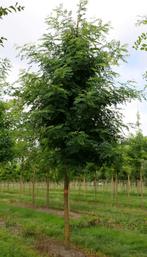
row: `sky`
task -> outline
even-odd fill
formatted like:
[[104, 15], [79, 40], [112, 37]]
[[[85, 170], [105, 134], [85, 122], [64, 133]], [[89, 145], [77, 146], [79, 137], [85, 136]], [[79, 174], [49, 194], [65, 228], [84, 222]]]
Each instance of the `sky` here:
[[[145, 0], [93, 0], [89, 0], [87, 13], [87, 17], [93, 17], [100, 18], [105, 22], [110, 22], [112, 28], [110, 32], [110, 38], [120, 40], [122, 44], [127, 44], [128, 46], [129, 57], [127, 59], [127, 63], [122, 63], [117, 69], [121, 76], [121, 81], [134, 80], [136, 81], [136, 88], [141, 89], [145, 86], [145, 82], [142, 77], [147, 68], [147, 52], [136, 51], [132, 46], [142, 31], [147, 31], [147, 26], [136, 26], [136, 23], [140, 16], [147, 16], [147, 1]], [[17, 79], [19, 70], [26, 66], [17, 57], [16, 45], [21, 46], [26, 43], [36, 42], [46, 30], [46, 26], [44, 22], [45, 18], [50, 15], [53, 9], [61, 3], [68, 9], [73, 11], [75, 16], [78, 0], [18, 0], [19, 4], [22, 4], [26, 9], [20, 13], [15, 14], [11, 14], [0, 21], [0, 34], [8, 39], [4, 48], [0, 48], [0, 56], [9, 58], [11, 60], [13, 67], [12, 71], [9, 76], [9, 80], [13, 82]], [[133, 101], [133, 102], [123, 107], [124, 121], [127, 123], [136, 123], [136, 114], [138, 110], [140, 112], [141, 128], [145, 136], [147, 134], [147, 102], [144, 101], [141, 103], [137, 101]], [[15, 0], [0, 0], [0, 5], [6, 6], [14, 4]], [[129, 132], [134, 132], [131, 128]]]

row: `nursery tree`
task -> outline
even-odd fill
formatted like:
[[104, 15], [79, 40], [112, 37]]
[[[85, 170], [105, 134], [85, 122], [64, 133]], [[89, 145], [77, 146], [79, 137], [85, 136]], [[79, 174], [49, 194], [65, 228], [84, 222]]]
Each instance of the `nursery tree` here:
[[134, 174], [132, 174], [138, 185], [138, 181], [140, 184], [140, 193], [142, 197], [143, 195], [143, 180], [144, 166], [145, 162], [147, 159], [147, 137], [143, 136], [142, 132], [137, 130], [136, 135], [135, 135], [129, 138], [128, 143], [129, 141], [129, 147], [128, 156], [132, 161], [131, 166], [132, 164], [133, 173]]
[[[3, 94], [3, 90], [7, 84], [6, 80], [7, 74], [10, 68], [10, 64], [8, 60], [6, 59], [0, 59], [0, 163], [3, 163], [11, 159], [13, 155], [12, 152], [12, 140], [10, 136], [10, 130], [9, 132], [10, 122], [7, 113], [7, 106], [1, 99]], [[10, 13], [20, 11], [24, 9], [24, 7], [20, 6], [16, 1], [15, 5], [11, 5], [6, 7], [2, 6], [0, 6], [0, 19], [1, 19], [5, 16], [6, 16]], [[6, 38], [2, 36], [0, 38], [0, 45], [3, 46], [3, 43]]]
[[138, 96], [138, 92], [125, 84], [121, 84], [116, 82], [118, 74], [113, 71], [112, 67], [119, 64], [119, 61], [124, 59], [124, 55], [126, 51], [125, 47], [118, 42], [113, 40], [108, 42], [106, 38], [109, 28], [109, 24], [103, 24], [101, 20], [93, 22], [87, 21], [85, 17], [87, 1], [80, 1], [76, 21], [72, 17], [72, 13], [62, 9], [62, 7], [56, 9], [55, 13], [50, 17], [46, 19], [48, 28], [47, 32], [43, 37], [39, 45], [31, 45], [25, 46], [20, 50], [21, 57], [28, 58], [31, 63], [35, 63], [38, 71], [34, 72], [22, 72], [21, 79], [22, 88], [19, 90], [25, 106], [29, 107], [30, 122], [36, 131], [40, 143], [44, 149], [49, 149], [54, 156], [54, 163], [64, 179], [64, 208], [65, 226], [64, 231], [65, 241], [65, 245], [69, 246], [70, 235], [68, 197], [70, 177], [71, 173], [76, 175], [82, 171], [87, 162], [100, 166], [106, 161], [106, 152], [110, 150], [109, 145], [117, 141], [121, 133], [122, 121], [122, 117], [117, 106]]
[[10, 134], [10, 119], [8, 111], [8, 107], [6, 103], [2, 101], [3, 91], [7, 84], [7, 73], [9, 69], [9, 63], [6, 59], [5, 61], [0, 62], [0, 164], [4, 163], [4, 162], [8, 161], [12, 158], [13, 154], [12, 147], [12, 140]]
[[12, 142], [10, 135], [9, 126], [9, 120], [7, 119], [7, 115], [5, 105], [1, 100], [0, 103], [0, 164], [1, 164], [5, 162], [10, 160], [11, 159], [13, 155], [12, 146], [13, 145]]

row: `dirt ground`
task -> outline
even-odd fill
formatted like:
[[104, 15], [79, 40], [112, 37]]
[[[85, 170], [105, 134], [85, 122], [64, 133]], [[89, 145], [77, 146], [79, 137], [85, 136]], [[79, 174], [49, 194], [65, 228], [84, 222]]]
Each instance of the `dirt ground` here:
[[[48, 238], [43, 238], [38, 240], [35, 247], [41, 254], [45, 254], [45, 256], [52, 257], [97, 257], [97, 255], [90, 254], [86, 253], [80, 249], [76, 248], [72, 246], [68, 249], [66, 249], [63, 242], [61, 241], [55, 240]], [[28, 208], [32, 208], [38, 211], [45, 212], [50, 214], [54, 214], [60, 216], [64, 216], [64, 211], [62, 210], [58, 210], [49, 208], [41, 207], [35, 207], [30, 204], [22, 204], [18, 202], [14, 201], [13, 204], [11, 201], [11, 204], [16, 206]], [[74, 212], [70, 212], [70, 217], [76, 219], [80, 218], [82, 214]]]
[[[10, 204], [20, 207], [29, 208], [34, 209], [38, 211], [47, 213], [52, 214], [59, 216], [64, 217], [64, 212], [63, 210], [51, 209], [53, 208], [40, 207], [32, 206], [32, 204], [28, 204], [28, 203], [23, 204], [19, 202], [15, 201], [11, 201]], [[76, 212], [71, 212], [70, 210], [70, 217], [74, 219], [78, 219], [81, 218], [81, 214]]]
[[85, 253], [79, 249], [74, 249], [76, 248], [71, 247], [68, 249], [66, 249], [63, 243], [55, 240], [50, 239], [46, 239], [38, 242], [37, 243], [36, 247], [39, 252], [47, 254], [51, 257], [96, 257], [96, 255], [90, 255]]

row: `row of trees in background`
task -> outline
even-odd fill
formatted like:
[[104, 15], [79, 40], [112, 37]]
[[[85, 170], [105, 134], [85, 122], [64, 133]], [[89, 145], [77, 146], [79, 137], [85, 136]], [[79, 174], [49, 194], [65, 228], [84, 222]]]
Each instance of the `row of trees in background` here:
[[[98, 181], [104, 180], [111, 181], [112, 178], [125, 181], [130, 180], [137, 183], [137, 180], [141, 180], [142, 177], [146, 183], [147, 179], [147, 137], [143, 136], [142, 131], [137, 131], [135, 135], [131, 135], [126, 139], [121, 142], [114, 145], [110, 148], [110, 152], [106, 164], [105, 162], [101, 165], [96, 165], [92, 162], [87, 162], [85, 167], [75, 174], [71, 175], [71, 179], [75, 180], [75, 178], [83, 180], [84, 178], [88, 181], [94, 181], [95, 179]], [[53, 165], [54, 160], [52, 156], [49, 152], [44, 153], [41, 148], [39, 144], [33, 145], [31, 134], [25, 135], [24, 131], [18, 131], [18, 127], [17, 130], [13, 131], [13, 136], [10, 141], [10, 135], [8, 139], [5, 134], [4, 136], [7, 141], [3, 151], [1, 149], [1, 161], [4, 165], [1, 165], [0, 174], [0, 181], [19, 181], [21, 180], [25, 182], [31, 181], [32, 177], [35, 171], [35, 177], [36, 181], [43, 181], [48, 174], [51, 180], [55, 181], [59, 181], [60, 177], [57, 171]]]
[[[122, 116], [119, 110], [119, 105], [141, 97], [141, 93], [127, 83], [120, 82], [119, 76], [112, 67], [118, 66], [120, 61], [125, 60], [126, 47], [116, 40], [108, 41], [107, 36], [109, 29], [109, 25], [104, 23], [99, 19], [91, 23], [85, 18], [87, 1], [81, 0], [77, 12], [77, 20], [72, 19], [72, 13], [58, 7], [54, 14], [46, 20], [48, 30], [41, 40], [39, 44], [23, 46], [20, 51], [21, 58], [27, 59], [30, 63], [35, 65], [37, 71], [32, 70], [21, 72], [18, 87], [10, 90], [14, 98], [5, 104], [1, 102], [0, 109], [0, 179], [5, 181], [20, 180], [21, 185], [24, 181], [47, 180], [64, 181], [65, 239], [65, 246], [69, 244], [70, 235], [68, 198], [69, 184], [73, 178], [82, 177], [89, 181], [97, 179], [112, 179], [114, 183], [119, 179], [127, 180], [129, 186], [130, 180], [139, 181], [142, 188], [143, 179], [147, 177], [147, 138], [143, 136], [138, 125], [136, 134], [126, 139], [122, 138], [122, 129], [123, 125]], [[5, 66], [3, 65], [0, 78], [4, 79]]]

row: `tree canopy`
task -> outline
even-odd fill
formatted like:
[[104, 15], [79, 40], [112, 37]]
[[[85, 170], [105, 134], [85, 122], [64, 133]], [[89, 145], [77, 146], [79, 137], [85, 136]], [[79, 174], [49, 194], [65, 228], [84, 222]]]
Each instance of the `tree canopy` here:
[[29, 59], [30, 62], [36, 64], [38, 68], [38, 72], [24, 72], [21, 76], [22, 89], [21, 94], [25, 104], [30, 108], [30, 115], [31, 121], [38, 134], [41, 144], [53, 150], [60, 166], [68, 166], [76, 168], [83, 165], [87, 162], [99, 163], [104, 161], [107, 145], [117, 141], [120, 135], [122, 124], [122, 117], [118, 109], [118, 105], [134, 99], [138, 97], [138, 92], [124, 83], [116, 83], [117, 75], [111, 67], [119, 64], [119, 61], [123, 60], [126, 52], [125, 47], [115, 40], [107, 41], [107, 35], [109, 28], [109, 24], [103, 24], [101, 20], [93, 22], [88, 22], [85, 17], [87, 1], [80, 1], [78, 13], [76, 22], [72, 17], [72, 13], [59, 7], [52, 16], [46, 19], [48, 30], [41, 40], [41, 44], [37, 45], [24, 46], [21, 50], [21, 56]]

